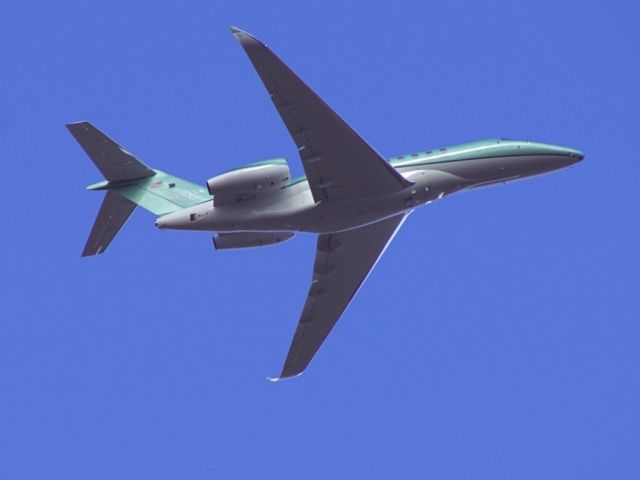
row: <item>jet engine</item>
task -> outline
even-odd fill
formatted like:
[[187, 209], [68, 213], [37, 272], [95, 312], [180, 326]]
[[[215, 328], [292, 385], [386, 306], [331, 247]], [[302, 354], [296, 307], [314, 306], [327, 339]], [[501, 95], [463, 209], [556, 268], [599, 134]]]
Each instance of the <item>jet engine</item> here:
[[218, 250], [227, 249], [245, 248], [258, 247], [272, 245], [286, 241], [290, 239], [294, 236], [294, 232], [233, 232], [229, 233], [221, 233], [214, 235], [213, 240], [214, 247]]
[[207, 180], [207, 186], [210, 194], [214, 196], [214, 203], [235, 203], [278, 191], [289, 183], [290, 173], [286, 160], [282, 158], [277, 158], [247, 165], [227, 172]]

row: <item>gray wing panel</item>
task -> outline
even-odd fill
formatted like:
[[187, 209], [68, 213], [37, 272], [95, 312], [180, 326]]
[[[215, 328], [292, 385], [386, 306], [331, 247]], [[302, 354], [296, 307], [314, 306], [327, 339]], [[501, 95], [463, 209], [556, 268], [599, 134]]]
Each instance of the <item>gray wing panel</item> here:
[[107, 191], [82, 254], [83, 257], [88, 256], [95, 255], [103, 253], [136, 207], [136, 204], [112, 191]]
[[400, 215], [363, 227], [345, 232], [319, 235], [318, 240], [312, 282], [305, 305], [290, 347], [280, 378], [295, 376], [303, 372], [367, 277], [401, 225], [406, 215]]
[[67, 128], [103, 175], [109, 182], [115, 182], [139, 179], [151, 176], [155, 173], [130, 153], [88, 122], [79, 122], [66, 125]]
[[332, 200], [377, 196], [396, 192], [413, 183], [403, 177], [320, 98], [285, 64], [259, 40], [240, 30], [232, 28], [234, 34], [246, 52], [269, 93], [274, 104], [297, 146], [315, 201]]

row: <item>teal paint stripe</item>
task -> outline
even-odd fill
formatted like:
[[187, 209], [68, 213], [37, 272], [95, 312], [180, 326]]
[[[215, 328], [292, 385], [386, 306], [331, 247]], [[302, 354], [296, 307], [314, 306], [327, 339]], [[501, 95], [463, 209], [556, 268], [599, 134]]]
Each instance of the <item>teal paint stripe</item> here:
[[[424, 162], [419, 161], [415, 163], [391, 164], [396, 168], [401, 168], [414, 167], [426, 165], [436, 165], [455, 162], [493, 158], [520, 157], [524, 157], [541, 155], [541, 153], [534, 153], [524, 154], [521, 153], [517, 154], [508, 154], [477, 156], [473, 156], [462, 158], [457, 158], [432, 160]], [[544, 154], [549, 155], [564, 156], [559, 154]]]

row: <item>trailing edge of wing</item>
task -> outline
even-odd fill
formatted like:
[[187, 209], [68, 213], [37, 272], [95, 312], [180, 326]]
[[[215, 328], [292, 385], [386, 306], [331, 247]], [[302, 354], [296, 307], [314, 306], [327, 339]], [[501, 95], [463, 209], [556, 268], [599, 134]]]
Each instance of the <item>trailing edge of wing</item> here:
[[394, 193], [412, 184], [399, 173], [340, 117], [264, 44], [251, 35], [232, 26], [231, 31], [241, 44], [259, 75], [298, 149], [308, 180], [315, 201], [336, 200], [380, 196]]
[[271, 380], [274, 381], [299, 375], [304, 371], [381, 256], [406, 218], [406, 214], [401, 214], [373, 224], [344, 232], [319, 235], [311, 286], [280, 377]]

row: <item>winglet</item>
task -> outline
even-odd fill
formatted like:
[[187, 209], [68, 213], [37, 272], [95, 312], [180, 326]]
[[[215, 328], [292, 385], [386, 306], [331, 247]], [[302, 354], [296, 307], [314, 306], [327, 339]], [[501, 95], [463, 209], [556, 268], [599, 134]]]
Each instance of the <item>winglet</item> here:
[[266, 45], [257, 38], [249, 33], [231, 25], [230, 30], [234, 36], [243, 46], [250, 42], [255, 42], [261, 46], [266, 47]]
[[304, 371], [303, 371], [294, 375], [277, 377], [264, 377], [270, 382], [275, 383], [279, 382], [283, 380], [286, 380], [294, 378], [301, 376]]

